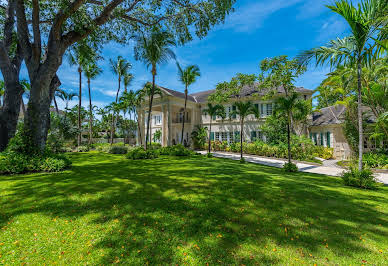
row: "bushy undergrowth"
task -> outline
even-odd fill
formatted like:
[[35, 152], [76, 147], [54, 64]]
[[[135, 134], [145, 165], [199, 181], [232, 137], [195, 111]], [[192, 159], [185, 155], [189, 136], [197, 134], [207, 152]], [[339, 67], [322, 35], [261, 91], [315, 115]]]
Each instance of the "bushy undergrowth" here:
[[148, 159], [153, 159], [159, 157], [159, 150], [151, 150], [153, 149], [146, 150], [142, 147], [138, 147], [131, 150], [126, 154], [126, 158], [129, 159], [133, 160]]
[[360, 171], [358, 169], [356, 166], [350, 166], [349, 171], [343, 172], [342, 176], [341, 176], [343, 180], [345, 185], [350, 186], [352, 186], [367, 189], [371, 189], [375, 188], [376, 182], [376, 181], [371, 170], [369, 169], [364, 169]]
[[128, 147], [123, 145], [112, 145], [109, 149], [109, 151], [108, 152], [112, 154], [127, 154], [128, 150]]
[[292, 163], [293, 162], [289, 163], [288, 162], [283, 166], [283, 170], [286, 172], [298, 172], [298, 168], [296, 164]]
[[48, 148], [41, 152], [34, 148], [27, 136], [19, 132], [10, 142], [6, 150], [0, 154], [0, 174], [14, 174], [32, 172], [58, 172], [67, 168], [71, 165], [71, 161], [64, 155], [55, 153]]
[[363, 155], [363, 162], [366, 167], [370, 168], [374, 168], [387, 169], [388, 171], [388, 156], [387, 154], [379, 153], [367, 153]]
[[[315, 161], [315, 157], [319, 157], [325, 159], [329, 159], [333, 158], [333, 149], [314, 145], [309, 139], [298, 137], [294, 137], [292, 141], [291, 150], [292, 155], [292, 159], [297, 160], [304, 160]], [[273, 144], [269, 144], [262, 141], [258, 141], [251, 143], [243, 142], [243, 152], [247, 154], [269, 157], [283, 158], [287, 158], [288, 150], [287, 143]], [[211, 149], [215, 151], [240, 152], [240, 144], [239, 142], [228, 144], [225, 140], [224, 142], [216, 141], [211, 141]], [[204, 150], [208, 148], [207, 143], [204, 147]]]
[[164, 155], [179, 156], [190, 156], [194, 154], [194, 152], [186, 148], [181, 144], [177, 144], [179, 145], [176, 145], [168, 147], [164, 147], [160, 148], [160, 155]]

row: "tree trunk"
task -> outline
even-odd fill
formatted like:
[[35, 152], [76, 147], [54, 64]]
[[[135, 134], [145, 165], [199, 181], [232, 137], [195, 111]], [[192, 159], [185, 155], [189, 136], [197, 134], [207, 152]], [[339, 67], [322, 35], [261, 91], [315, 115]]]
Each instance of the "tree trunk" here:
[[[111, 146], [113, 143], [115, 131], [115, 125], [116, 117], [115, 110], [113, 110], [112, 114], [112, 118], [111, 135]], [[115, 102], [117, 105], [118, 100], [118, 96], [120, 91], [121, 85], [121, 77], [119, 74], [118, 83], [118, 89], [116, 95]]]
[[290, 119], [290, 114], [288, 111], [287, 124], [287, 134], [288, 150], [288, 163], [291, 163], [291, 135], [290, 122], [291, 124]]
[[89, 102], [89, 145], [93, 144], [92, 143], [92, 137], [93, 139], [92, 132], [93, 132], [92, 129], [93, 120], [92, 107], [91, 91], [90, 84], [90, 79], [88, 79], [88, 86]]
[[358, 60], [358, 69], [357, 73], [358, 79], [358, 114], [359, 134], [359, 158], [358, 169], [361, 171], [363, 168], [363, 126], [362, 107], [362, 86], [361, 82], [362, 70], [361, 62], [362, 61]]
[[82, 135], [81, 124], [81, 113], [82, 95], [82, 70], [80, 66], [79, 66], [78, 70], [79, 74], [79, 94], [78, 99], [79, 97], [78, 112], [78, 128], [79, 132], [78, 137], [78, 146], [81, 146]]
[[143, 145], [142, 140], [141, 130], [140, 123], [138, 117], [138, 116], [135, 111], [135, 118], [137, 121], [138, 131], [140, 142], [140, 146], [141, 146]]
[[5, 80], [4, 82], [5, 84], [3, 100], [3, 105], [0, 111], [0, 152], [4, 150], [7, 146], [10, 139], [15, 135], [18, 121], [23, 91], [22, 87], [19, 82], [17, 76], [12, 80]]
[[152, 74], [153, 75], [152, 88], [150, 97], [149, 102], [149, 109], [147, 125], [146, 141], [145, 146], [146, 150], [148, 147], [148, 140], [150, 137], [150, 133], [151, 115], [152, 107], [154, 94], [155, 88], [155, 79], [156, 71], [155, 67], [153, 67]]
[[[40, 151], [44, 150], [46, 144], [47, 136], [50, 125], [50, 107], [54, 94], [56, 90], [61, 84], [58, 77], [54, 73], [54, 77], [50, 81], [48, 86], [47, 85], [50, 75], [49, 75], [41, 80], [33, 82], [31, 85], [31, 94], [29, 99], [25, 121], [26, 134], [30, 137], [32, 142]], [[46, 85], [49, 89], [47, 91]]]
[[23, 115], [24, 117], [26, 114], [26, 110], [25, 105], [23, 100], [23, 96], [22, 94], [21, 100], [21, 104]]
[[184, 111], [183, 116], [182, 127], [181, 140], [181, 144], [185, 143], [184, 142], [184, 129], [185, 123], [186, 111], [187, 101], [188, 93], [187, 84], [185, 90], [185, 94]]
[[56, 111], [56, 112], [59, 116], [59, 110], [56, 99], [55, 94], [54, 95], [53, 99]]
[[208, 153], [211, 153], [211, 132], [212, 122], [212, 118], [210, 115], [210, 122], [209, 133], [208, 148]]
[[243, 159], [243, 126], [244, 122], [243, 118], [241, 118], [240, 125], [240, 159]]

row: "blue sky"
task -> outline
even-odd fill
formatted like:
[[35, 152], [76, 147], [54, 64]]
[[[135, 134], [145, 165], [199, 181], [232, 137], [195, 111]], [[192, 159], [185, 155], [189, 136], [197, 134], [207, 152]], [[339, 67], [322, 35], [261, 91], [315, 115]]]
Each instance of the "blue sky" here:
[[[325, 44], [330, 40], [337, 37], [346, 35], [347, 27], [345, 21], [324, 6], [332, 1], [322, 0], [238, 0], [234, 12], [226, 20], [224, 24], [216, 26], [203, 40], [196, 39], [183, 47], [174, 48], [180, 65], [196, 64], [200, 67], [202, 75], [190, 89], [191, 92], [213, 89], [217, 83], [230, 80], [237, 73], [259, 73], [259, 64], [262, 59], [281, 55], [296, 56], [300, 51]], [[93, 103], [99, 107], [114, 101], [117, 84], [117, 77], [112, 74], [109, 68], [109, 59], [121, 55], [131, 62], [133, 66], [131, 70], [135, 77], [130, 89], [138, 90], [147, 81], [151, 80], [150, 71], [140, 62], [136, 62], [133, 56], [133, 47], [114, 44], [108, 44], [103, 51], [104, 60], [98, 64], [105, 70], [102, 75], [92, 82]], [[179, 91], [183, 91], [183, 85], [178, 82], [175, 61], [160, 67], [157, 77], [157, 84]], [[296, 85], [311, 89], [315, 89], [328, 72], [328, 68], [311, 68], [298, 80]], [[78, 92], [78, 75], [76, 67], [70, 67], [65, 59], [59, 71], [59, 76], [65, 89]], [[84, 82], [83, 105], [87, 106], [86, 82]], [[59, 101], [60, 108], [65, 105]]]

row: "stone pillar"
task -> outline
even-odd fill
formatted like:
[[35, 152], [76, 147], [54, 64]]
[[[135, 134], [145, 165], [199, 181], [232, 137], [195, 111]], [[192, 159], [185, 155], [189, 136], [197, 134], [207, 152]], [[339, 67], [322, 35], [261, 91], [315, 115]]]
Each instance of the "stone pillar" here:
[[142, 142], [144, 146], [145, 144], [145, 136], [146, 138], [145, 131], [145, 112], [143, 108], [140, 113], [141, 118], [140, 123], [141, 132]]
[[170, 146], [172, 145], [172, 115], [170, 102], [167, 102], [167, 132], [166, 136], [168, 136], [167, 141], [167, 145]]
[[168, 109], [167, 104], [163, 104], [162, 107], [162, 115], [162, 145], [163, 147], [168, 146], [168, 137], [169, 131], [168, 122], [168, 118], [169, 114], [168, 113]]

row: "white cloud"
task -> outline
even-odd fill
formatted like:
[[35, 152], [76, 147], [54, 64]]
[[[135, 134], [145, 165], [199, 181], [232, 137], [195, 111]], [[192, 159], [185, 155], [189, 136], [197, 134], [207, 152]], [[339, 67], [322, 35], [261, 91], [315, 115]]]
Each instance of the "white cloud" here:
[[319, 29], [318, 32], [316, 39], [319, 42], [323, 42], [325, 43], [335, 38], [340, 37], [344, 37], [342, 36], [346, 33], [347, 25], [345, 21], [341, 18], [337, 16], [331, 16], [330, 18], [325, 21]]
[[263, 1], [251, 3], [241, 7], [236, 7], [236, 11], [229, 16], [226, 20], [225, 25], [221, 28], [228, 29], [232, 29], [238, 32], [249, 32], [257, 29], [261, 27], [264, 21], [272, 14], [280, 10], [294, 5], [298, 3], [302, 2], [302, 0], [272, 0], [270, 1]]

